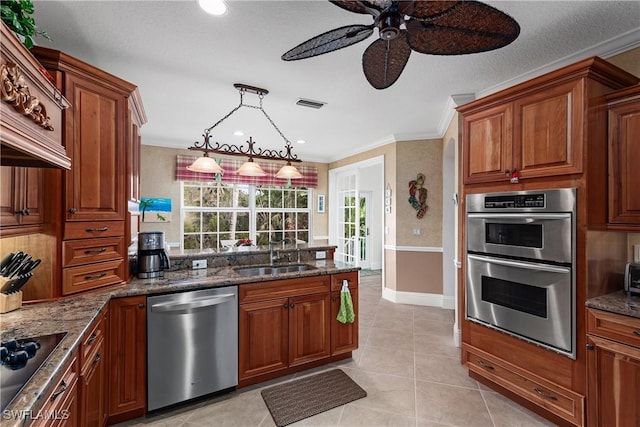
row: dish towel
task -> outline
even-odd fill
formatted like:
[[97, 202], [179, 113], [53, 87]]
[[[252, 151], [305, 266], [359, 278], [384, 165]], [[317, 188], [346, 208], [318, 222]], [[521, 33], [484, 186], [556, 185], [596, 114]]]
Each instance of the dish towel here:
[[349, 291], [348, 284], [348, 280], [343, 280], [343, 283], [340, 295], [341, 302], [338, 314], [336, 320], [344, 324], [349, 323], [353, 323], [355, 320], [355, 313], [353, 307], [353, 302]]

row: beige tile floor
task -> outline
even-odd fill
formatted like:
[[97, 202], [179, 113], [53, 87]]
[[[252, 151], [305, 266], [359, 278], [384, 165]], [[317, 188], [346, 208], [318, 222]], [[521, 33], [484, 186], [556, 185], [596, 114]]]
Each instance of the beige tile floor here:
[[165, 412], [123, 423], [118, 426], [191, 427], [271, 427], [275, 425], [260, 395], [261, 388], [327, 369], [340, 368], [368, 392], [367, 397], [293, 424], [291, 426], [385, 426], [438, 427], [443, 426], [476, 427], [534, 427], [555, 425], [470, 379], [459, 361], [459, 349], [454, 346], [452, 338], [453, 311], [430, 307], [394, 304], [381, 298], [381, 278], [379, 274], [362, 275], [360, 282], [359, 302], [360, 348], [354, 352], [351, 360], [293, 375]]

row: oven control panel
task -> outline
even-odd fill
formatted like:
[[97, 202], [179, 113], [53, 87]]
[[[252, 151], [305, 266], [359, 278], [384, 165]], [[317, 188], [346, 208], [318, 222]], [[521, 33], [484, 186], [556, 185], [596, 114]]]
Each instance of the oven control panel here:
[[485, 209], [523, 208], [545, 208], [545, 194], [511, 194], [513, 195], [485, 196], [484, 205]]

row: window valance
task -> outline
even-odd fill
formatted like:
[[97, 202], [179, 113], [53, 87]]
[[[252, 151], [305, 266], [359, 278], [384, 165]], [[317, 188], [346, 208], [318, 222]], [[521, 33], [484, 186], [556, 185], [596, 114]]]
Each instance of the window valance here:
[[[223, 183], [238, 183], [256, 185], [287, 186], [287, 180], [274, 177], [283, 164], [276, 163], [258, 162], [267, 175], [263, 177], [253, 177], [237, 175], [235, 171], [244, 163], [244, 159], [240, 160], [227, 158], [220, 158], [219, 163], [224, 172], [221, 179]], [[206, 182], [215, 180], [215, 176], [211, 174], [200, 173], [187, 170], [187, 166], [191, 165], [198, 156], [184, 155], [177, 155], [176, 172], [176, 180]], [[301, 179], [291, 180], [291, 186], [313, 188], [317, 187], [317, 168], [313, 166], [304, 166], [296, 164], [295, 166], [304, 177]]]

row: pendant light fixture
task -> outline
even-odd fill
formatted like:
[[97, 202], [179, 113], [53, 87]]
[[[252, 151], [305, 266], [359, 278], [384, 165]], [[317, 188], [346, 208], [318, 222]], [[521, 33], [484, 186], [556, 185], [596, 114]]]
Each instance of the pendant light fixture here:
[[[302, 174], [290, 163], [295, 162], [302, 162], [292, 152], [292, 145], [276, 125], [263, 108], [262, 101], [268, 90], [244, 84], [237, 83], [233, 85], [240, 93], [240, 104], [234, 108], [230, 112], [204, 131], [202, 142], [195, 142], [189, 150], [201, 151], [205, 154], [196, 160], [193, 164], [187, 167], [188, 170], [207, 173], [221, 173], [221, 169], [214, 160], [209, 157], [210, 153], [239, 156], [245, 156], [249, 159], [235, 172], [244, 176], [263, 176], [268, 175], [253, 158], [281, 161], [287, 162], [276, 174], [276, 178], [291, 179], [299, 179], [303, 178]], [[285, 142], [285, 152], [276, 150], [255, 148], [255, 142], [251, 137], [246, 141], [248, 148], [219, 142], [211, 143], [211, 131], [242, 107], [252, 108], [261, 111], [269, 122]], [[244, 96], [247, 92], [255, 94], [259, 97], [259, 106], [244, 104]], [[216, 168], [220, 169], [220, 172]]]

